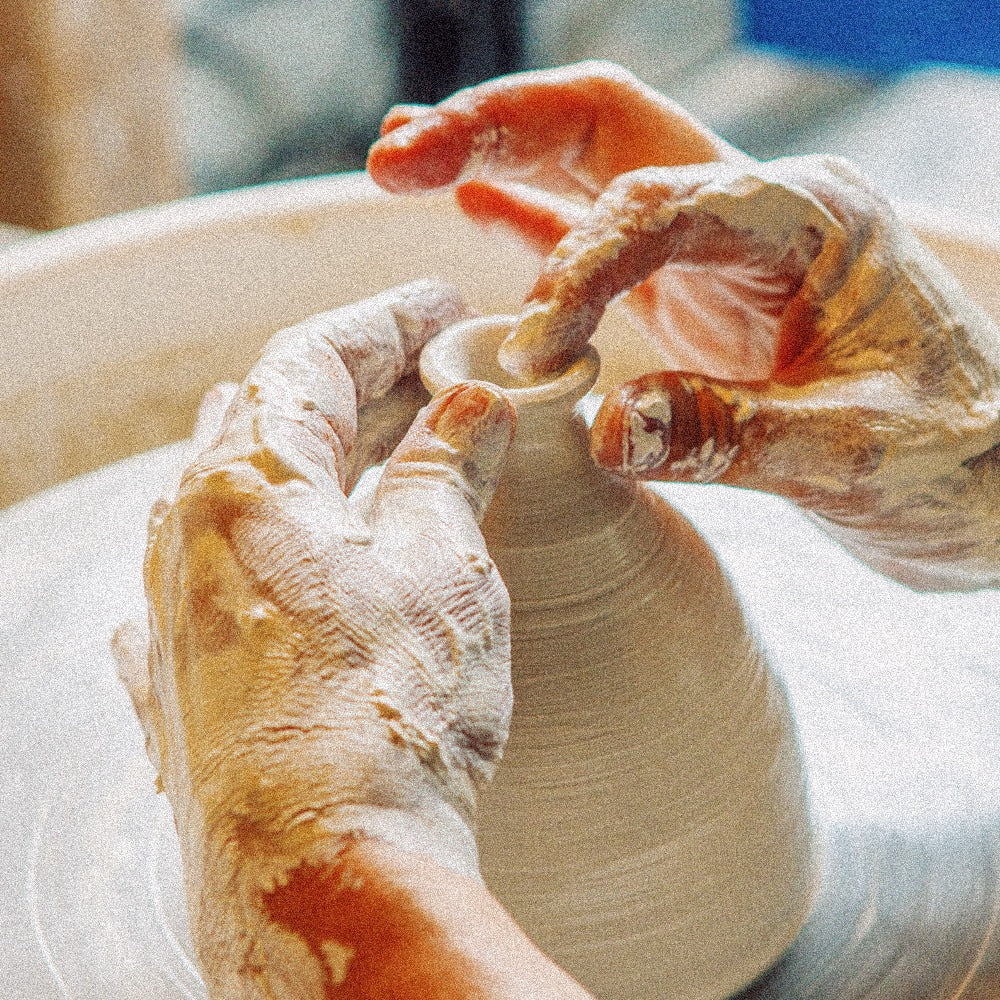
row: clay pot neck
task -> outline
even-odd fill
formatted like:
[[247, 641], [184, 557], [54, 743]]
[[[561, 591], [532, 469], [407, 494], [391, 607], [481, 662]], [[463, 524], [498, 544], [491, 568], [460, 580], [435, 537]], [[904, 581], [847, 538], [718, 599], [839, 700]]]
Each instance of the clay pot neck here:
[[528, 384], [515, 379], [498, 364], [498, 348], [514, 324], [515, 317], [495, 316], [471, 320], [450, 327], [425, 347], [421, 360], [421, 376], [432, 393], [466, 380], [488, 381], [503, 389], [515, 405], [518, 417], [517, 433], [497, 495], [482, 526], [492, 549], [546, 546], [604, 531], [610, 522], [618, 521], [634, 499], [634, 486], [597, 468], [590, 458], [580, 401], [595, 384], [601, 365], [596, 351], [590, 347], [566, 370], [549, 381]]
[[425, 347], [420, 362], [421, 378], [432, 393], [469, 380], [485, 381], [502, 388], [518, 410], [519, 426], [532, 425], [531, 436], [553, 428], [558, 421], [557, 415], [561, 410], [565, 418], [595, 383], [600, 369], [600, 361], [596, 351], [590, 347], [562, 373], [547, 381], [528, 383], [517, 379], [500, 366], [497, 351], [517, 320], [515, 316], [487, 316], [461, 322], [446, 329]]

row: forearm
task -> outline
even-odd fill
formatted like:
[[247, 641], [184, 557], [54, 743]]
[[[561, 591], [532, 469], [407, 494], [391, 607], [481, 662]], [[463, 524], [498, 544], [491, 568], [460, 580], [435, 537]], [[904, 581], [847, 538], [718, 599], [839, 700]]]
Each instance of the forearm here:
[[[174, 800], [194, 943], [211, 1000], [327, 1000], [332, 997], [439, 1000], [507, 1000], [528, 995], [544, 1000], [584, 1000], [588, 994], [552, 964], [525, 936], [480, 880], [474, 837], [466, 824], [445, 804], [437, 811], [418, 801], [416, 810], [357, 804], [359, 787], [349, 796], [330, 788], [323, 795], [305, 794], [309, 768], [285, 774], [276, 761], [255, 758], [240, 789], [199, 788], [195, 794], [181, 795], [175, 781], [166, 782]], [[330, 759], [326, 771], [337, 771], [342, 755]]]
[[457, 874], [425, 856], [408, 852], [387, 841], [374, 839], [344, 840], [330, 864], [301, 867], [291, 873], [286, 883], [265, 896], [263, 904], [267, 920], [302, 941], [323, 969], [324, 991], [316, 997], [358, 1000], [516, 1000], [529, 996], [542, 1000], [583, 1000], [590, 995], [545, 957], [528, 939], [478, 879]]

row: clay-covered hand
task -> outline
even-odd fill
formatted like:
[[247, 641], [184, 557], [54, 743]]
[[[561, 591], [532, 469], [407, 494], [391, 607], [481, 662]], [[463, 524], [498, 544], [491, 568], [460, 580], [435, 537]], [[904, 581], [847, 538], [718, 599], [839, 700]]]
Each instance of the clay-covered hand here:
[[759, 164], [721, 142], [661, 97], [615, 67], [587, 64], [565, 70], [511, 77], [459, 93], [434, 109], [403, 109], [389, 114], [385, 136], [371, 151], [373, 178], [395, 191], [459, 182], [459, 201], [474, 218], [507, 225], [549, 255], [502, 356], [506, 368], [531, 379], [557, 371], [582, 349], [610, 300], [620, 295], [660, 345], [672, 370], [646, 376], [609, 393], [592, 429], [592, 451], [599, 464], [640, 478], [724, 483], [766, 490], [792, 498], [865, 562], [913, 587], [968, 589], [1000, 585], [1000, 332], [933, 256], [900, 223], [889, 204], [842, 159], [803, 156]]
[[336, 856], [353, 837], [377, 838], [470, 877], [479, 875], [473, 829], [477, 788], [491, 778], [506, 741], [511, 705], [508, 598], [477, 526], [495, 487], [513, 432], [513, 408], [496, 389], [470, 382], [437, 396], [418, 414], [366, 501], [347, 494], [358, 419], [380, 397], [393, 397], [428, 337], [468, 313], [457, 292], [445, 284], [425, 280], [311, 319], [275, 335], [221, 416], [218, 394], [205, 404], [198, 434], [203, 450], [184, 472], [175, 497], [154, 507], [145, 567], [150, 629], [149, 657], [119, 636], [120, 665], [147, 736], [148, 751], [175, 813], [198, 954], [213, 996], [309, 996], [310, 957], [304, 942], [267, 918], [268, 898], [298, 871], [333, 869]]
[[[590, 208], [614, 179], [629, 171], [653, 165], [676, 166], [716, 161], [750, 165], [754, 161], [692, 118], [681, 107], [615, 64], [593, 61], [560, 68], [509, 75], [459, 92], [436, 106], [404, 105], [391, 109], [382, 124], [382, 138], [370, 149], [368, 171], [377, 184], [396, 193], [413, 193], [453, 186], [460, 209], [481, 225], [509, 230], [538, 253], [548, 254], [566, 233], [585, 219]], [[701, 284], [684, 273], [665, 275], [653, 274], [625, 299], [634, 316], [653, 337], [670, 343], [676, 338], [671, 316], [663, 312], [663, 303], [676, 301], [679, 282], [687, 293], [697, 297]], [[711, 363], [715, 330], [707, 342], [701, 329], [688, 346], [700, 363]]]

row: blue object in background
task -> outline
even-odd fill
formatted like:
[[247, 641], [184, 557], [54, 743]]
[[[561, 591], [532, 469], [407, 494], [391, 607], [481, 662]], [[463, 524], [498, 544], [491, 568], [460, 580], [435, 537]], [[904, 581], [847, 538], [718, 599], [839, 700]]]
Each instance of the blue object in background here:
[[747, 41], [806, 58], [852, 66], [865, 69], [890, 72], [928, 63], [950, 63], [1000, 69], [1000, 0], [802, 0], [743, 0], [743, 28]]

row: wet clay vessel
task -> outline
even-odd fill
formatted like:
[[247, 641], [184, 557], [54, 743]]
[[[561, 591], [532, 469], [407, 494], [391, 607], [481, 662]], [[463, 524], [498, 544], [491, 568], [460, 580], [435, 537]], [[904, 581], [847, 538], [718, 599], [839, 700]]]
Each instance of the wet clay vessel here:
[[802, 762], [784, 688], [769, 668], [744, 618], [741, 606], [712, 552], [690, 524], [653, 490], [599, 470], [589, 457], [581, 400], [596, 381], [600, 360], [592, 348], [553, 381], [529, 385], [516, 382], [497, 363], [497, 350], [513, 319], [490, 317], [455, 325], [426, 347], [421, 362], [422, 378], [432, 392], [469, 378], [495, 382], [507, 390], [518, 411], [517, 438], [483, 528], [490, 551], [511, 594], [515, 706], [510, 739], [498, 777], [481, 802], [479, 839], [486, 882], [537, 943], [600, 998], [725, 997], [767, 968], [791, 942], [807, 917], [817, 874]]

